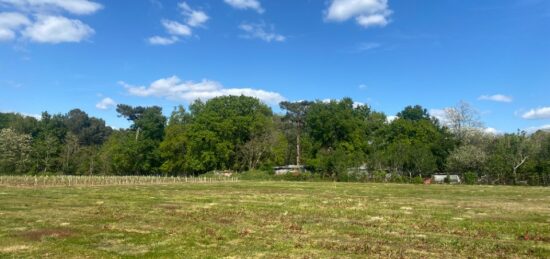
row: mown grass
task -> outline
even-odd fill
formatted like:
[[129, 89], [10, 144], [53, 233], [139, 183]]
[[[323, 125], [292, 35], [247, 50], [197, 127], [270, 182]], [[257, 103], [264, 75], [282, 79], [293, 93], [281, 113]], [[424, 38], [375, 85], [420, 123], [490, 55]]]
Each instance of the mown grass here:
[[0, 187], [0, 257], [70, 258], [97, 257], [111, 257], [126, 258], [134, 257], [195, 258], [243, 257], [270, 258], [384, 257], [423, 258], [488, 258], [492, 257], [509, 258], [550, 258], [550, 189], [534, 187], [420, 185], [241, 181], [237, 183], [178, 184], [141, 186], [66, 187], [36, 188]]

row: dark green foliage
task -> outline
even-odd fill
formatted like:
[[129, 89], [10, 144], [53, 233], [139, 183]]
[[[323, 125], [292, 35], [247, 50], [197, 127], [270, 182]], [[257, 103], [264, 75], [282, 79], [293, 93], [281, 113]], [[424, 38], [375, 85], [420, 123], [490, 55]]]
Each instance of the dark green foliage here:
[[423, 182], [424, 182], [422, 177], [418, 175], [419, 176], [414, 177], [411, 182], [411, 183], [416, 184], [423, 184]]
[[464, 183], [470, 185], [476, 184], [478, 179], [478, 177], [476, 173], [472, 172], [466, 172], [464, 175]]
[[160, 173], [159, 169], [161, 164], [160, 155], [158, 148], [158, 142], [152, 139], [145, 138], [136, 140], [133, 132], [129, 131], [122, 131], [112, 134], [108, 140], [103, 146], [101, 153], [102, 161], [106, 162], [106, 174], [123, 175], [133, 175], [156, 174]]
[[443, 169], [444, 162], [450, 150], [453, 146], [451, 138], [445, 128], [441, 128], [437, 123], [424, 114], [425, 110], [418, 106], [413, 107], [408, 107], [400, 113], [404, 118], [400, 117], [392, 122], [384, 134], [385, 140], [380, 152], [384, 152], [381, 156], [386, 162], [391, 170], [395, 172], [404, 172], [408, 177], [421, 176], [428, 176]]
[[408, 106], [404, 108], [404, 110], [398, 113], [397, 116], [398, 117], [404, 120], [413, 121], [430, 120], [431, 116], [429, 115], [428, 110], [419, 105], [414, 105], [416, 106]]
[[242, 170], [253, 169], [251, 161], [262, 161], [269, 155], [271, 146], [273, 117], [271, 109], [254, 98], [242, 96], [226, 96], [212, 99], [205, 103], [197, 101], [190, 106], [190, 113], [186, 113], [183, 107], [173, 113], [170, 123], [166, 130], [166, 139], [161, 144], [161, 152], [166, 160], [162, 167], [163, 171], [168, 174], [190, 174], [203, 173], [213, 170]]
[[351, 99], [347, 98], [340, 101], [334, 101], [326, 102], [318, 101], [310, 105], [306, 117], [306, 132], [312, 143], [309, 161], [324, 177], [328, 177], [345, 180], [347, 172], [349, 168], [358, 167], [366, 163], [366, 158], [368, 154], [369, 139], [374, 127], [370, 125], [375, 120], [370, 120], [371, 111], [369, 107], [363, 105], [355, 106]]

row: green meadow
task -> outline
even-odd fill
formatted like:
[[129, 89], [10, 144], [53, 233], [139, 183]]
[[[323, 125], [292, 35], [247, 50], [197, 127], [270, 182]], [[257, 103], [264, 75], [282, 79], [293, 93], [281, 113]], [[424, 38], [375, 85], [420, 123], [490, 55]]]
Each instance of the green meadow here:
[[550, 188], [537, 187], [379, 184], [315, 182], [240, 181], [211, 183], [172, 183], [136, 185], [51, 187], [28, 187], [0, 186], [0, 257], [15, 258], [142, 258], [152, 257], [173, 258], [361, 258], [370, 257], [421, 258], [550, 258]]

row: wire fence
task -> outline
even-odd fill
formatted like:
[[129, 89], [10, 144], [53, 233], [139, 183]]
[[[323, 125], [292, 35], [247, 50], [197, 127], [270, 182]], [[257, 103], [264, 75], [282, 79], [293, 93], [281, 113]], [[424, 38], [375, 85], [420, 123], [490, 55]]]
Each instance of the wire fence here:
[[74, 186], [98, 186], [121, 185], [155, 185], [192, 183], [196, 184], [213, 183], [232, 183], [240, 181], [237, 177], [227, 177], [223, 176], [215, 177], [175, 177], [153, 176], [0, 176], [0, 186], [33, 187], [51, 187]]

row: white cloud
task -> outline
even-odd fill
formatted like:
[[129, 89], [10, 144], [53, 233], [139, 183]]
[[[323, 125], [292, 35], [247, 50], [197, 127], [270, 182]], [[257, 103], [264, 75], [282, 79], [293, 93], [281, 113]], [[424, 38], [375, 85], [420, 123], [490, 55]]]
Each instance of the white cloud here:
[[15, 33], [11, 30], [3, 28], [0, 28], [0, 41], [7, 41], [11, 40], [15, 38]]
[[168, 33], [172, 35], [179, 36], [190, 36], [192, 35], [192, 31], [190, 27], [188, 26], [175, 21], [167, 20], [163, 20], [162, 23]]
[[32, 117], [38, 120], [41, 120], [42, 116], [41, 114], [36, 114], [21, 112], [19, 112], [11, 110], [0, 110], [0, 113], [13, 113], [18, 114], [22, 116], [28, 117]]
[[61, 16], [38, 16], [37, 21], [22, 32], [23, 36], [33, 41], [43, 43], [79, 42], [93, 35], [95, 32], [92, 28], [78, 20], [71, 19]]
[[116, 106], [117, 103], [112, 99], [108, 97], [104, 98], [100, 101], [100, 102], [96, 104], [96, 108], [104, 110], [106, 110], [112, 107]]
[[167, 37], [157, 36], [153, 36], [148, 39], [148, 42], [153, 45], [160, 45], [164, 46], [173, 44], [177, 42], [178, 42], [179, 39], [176, 37]]
[[16, 35], [15, 31], [21, 27], [27, 25], [31, 23], [29, 19], [24, 15], [20, 13], [12, 12], [4, 12], [0, 14], [0, 41], [6, 41], [15, 39]]
[[546, 125], [531, 127], [523, 129], [528, 133], [534, 133], [540, 130], [546, 131], [550, 131], [550, 124], [546, 124]]
[[104, 7], [102, 5], [96, 2], [87, 0], [0, 0], [0, 4], [7, 4], [28, 11], [38, 13], [42, 13], [58, 9], [64, 10], [71, 13], [79, 15], [93, 14]]
[[265, 11], [262, 7], [260, 2], [257, 0], [224, 0], [225, 4], [226, 3], [234, 8], [243, 10], [250, 9], [257, 11], [258, 13], [262, 13]]
[[180, 100], [190, 102], [198, 99], [205, 100], [220, 96], [225, 96], [229, 95], [238, 96], [242, 95], [254, 97], [264, 102], [271, 104], [277, 104], [286, 99], [278, 93], [259, 89], [245, 88], [226, 88], [218, 82], [206, 79], [199, 82], [187, 81], [183, 81], [179, 78], [175, 76], [160, 79], [147, 86], [135, 86], [122, 82], [118, 83], [125, 87], [129, 94], [136, 96], [145, 97], [151, 96], [169, 99], [170, 100]]
[[275, 42], [284, 42], [286, 39], [286, 37], [282, 35], [273, 32], [274, 28], [272, 25], [268, 27], [265, 23], [253, 24], [247, 23], [242, 23], [238, 28], [247, 33], [241, 37], [251, 39], [257, 38], [267, 42], [277, 41]]
[[496, 94], [494, 95], [483, 95], [478, 98], [478, 100], [482, 100], [500, 102], [504, 102], [509, 103], [513, 101], [513, 98], [510, 96], [508, 96], [500, 94]]
[[361, 106], [366, 106], [366, 104], [362, 102], [354, 102], [353, 105], [354, 108], [357, 108]]
[[60, 12], [67, 12], [78, 15], [90, 14], [94, 13], [104, 7], [101, 4], [87, 0], [0, 0], [0, 7], [6, 6], [17, 9], [19, 12], [6, 12], [0, 13], [0, 41], [14, 40], [20, 35], [25, 39], [40, 43], [48, 43], [79, 42], [89, 37], [95, 33], [93, 29], [79, 20], [66, 18]]
[[494, 128], [490, 127], [486, 128], [484, 128], [481, 130], [485, 133], [495, 135], [502, 133], [500, 131]]
[[354, 18], [359, 25], [366, 28], [376, 26], [383, 27], [389, 24], [389, 17], [393, 12], [389, 9], [388, 0], [332, 0], [332, 1], [326, 13], [325, 20], [331, 21], [342, 22]]
[[197, 27], [201, 26], [209, 20], [209, 17], [205, 12], [192, 9], [186, 2], [182, 2], [177, 6], [181, 7], [182, 13], [187, 19], [186, 23], [190, 26], [193, 27]]
[[3, 28], [14, 29], [24, 25], [28, 25], [30, 24], [30, 20], [24, 15], [20, 13], [14, 12], [4, 12], [0, 13], [0, 28]]
[[388, 122], [386, 123], [390, 123], [399, 118], [398, 116], [387, 116], [386, 121]]
[[522, 118], [527, 119], [550, 119], [550, 107], [540, 107], [542, 108], [532, 109], [522, 115]]
[[429, 110], [429, 114], [439, 120], [439, 122], [443, 124], [444, 125], [448, 123], [447, 113], [446, 109], [447, 111], [448, 108], [444, 109], [431, 109]]

